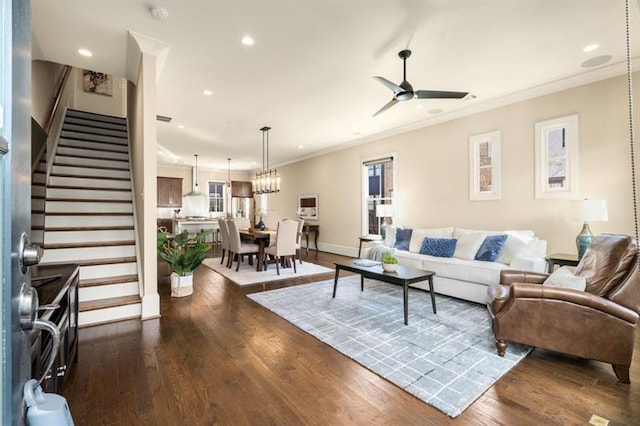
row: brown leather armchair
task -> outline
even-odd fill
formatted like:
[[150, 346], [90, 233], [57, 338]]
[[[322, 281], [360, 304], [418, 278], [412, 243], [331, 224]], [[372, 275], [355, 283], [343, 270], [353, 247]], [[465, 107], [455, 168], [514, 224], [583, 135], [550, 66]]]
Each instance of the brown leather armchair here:
[[638, 271], [638, 251], [636, 242], [631, 237], [624, 235], [603, 234], [594, 238], [575, 271], [575, 275], [586, 278], [586, 291], [541, 285], [549, 274], [507, 270], [502, 271], [501, 284], [488, 290], [487, 306], [492, 319], [497, 351], [500, 356], [504, 356], [508, 341], [519, 343], [584, 358], [610, 363], [619, 381], [623, 383], [629, 383], [629, 368], [631, 364], [635, 338], [640, 316], [640, 275]]

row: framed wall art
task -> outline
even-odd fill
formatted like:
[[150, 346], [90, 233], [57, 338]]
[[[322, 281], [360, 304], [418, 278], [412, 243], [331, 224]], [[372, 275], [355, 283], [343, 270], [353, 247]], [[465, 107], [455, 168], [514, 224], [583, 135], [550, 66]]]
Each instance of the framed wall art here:
[[318, 197], [317, 193], [312, 195], [299, 195], [298, 212], [298, 216], [303, 219], [308, 220], [318, 220], [319, 216], [318, 203]]
[[501, 132], [499, 130], [472, 136], [469, 138], [469, 156], [470, 160], [469, 169], [469, 174], [470, 200], [499, 200], [501, 197], [501, 179], [500, 154]]
[[93, 93], [109, 96], [113, 96], [113, 79], [112, 75], [100, 72], [98, 72], [87, 70], [83, 70], [83, 91]]

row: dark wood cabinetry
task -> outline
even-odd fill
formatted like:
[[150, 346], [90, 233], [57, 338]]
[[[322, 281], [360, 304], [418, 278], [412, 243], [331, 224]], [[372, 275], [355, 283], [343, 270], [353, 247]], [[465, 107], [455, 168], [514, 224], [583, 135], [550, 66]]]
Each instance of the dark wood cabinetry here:
[[[46, 374], [42, 387], [45, 392], [59, 393], [73, 365], [77, 360], [78, 350], [78, 295], [79, 267], [75, 264], [57, 264], [55, 265], [39, 265], [32, 268], [32, 285], [37, 291], [40, 306], [47, 305], [55, 305], [57, 308], [40, 311], [39, 318], [53, 322], [60, 330], [60, 344], [52, 368]], [[32, 347], [31, 346], [32, 377], [37, 379], [43, 375], [52, 354], [53, 342], [51, 334], [45, 331], [33, 329], [31, 337]]]
[[157, 207], [182, 207], [182, 178], [164, 177], [157, 177]]
[[231, 189], [232, 197], [245, 198], [252, 198], [253, 196], [252, 186], [252, 182], [248, 181], [231, 181]]

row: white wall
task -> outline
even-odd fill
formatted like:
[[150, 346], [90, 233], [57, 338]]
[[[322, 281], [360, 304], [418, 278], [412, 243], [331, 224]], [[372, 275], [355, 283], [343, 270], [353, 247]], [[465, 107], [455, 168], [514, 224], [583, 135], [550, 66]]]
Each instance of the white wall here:
[[[282, 178], [282, 193], [269, 195], [270, 216], [266, 218], [267, 226], [273, 226], [279, 218], [292, 216], [296, 211], [298, 194], [319, 194], [321, 248], [337, 251], [344, 247], [356, 247], [362, 230], [361, 185], [361, 164], [364, 159], [396, 153], [395, 224], [416, 227], [453, 226], [486, 229], [532, 229], [542, 238], [549, 241], [548, 252], [576, 252], [575, 239], [582, 225], [567, 219], [568, 200], [534, 199], [534, 124], [539, 121], [575, 113], [579, 115], [580, 131], [580, 198], [604, 198], [608, 201], [609, 221], [590, 225], [595, 234], [607, 232], [634, 234], [632, 203], [626, 78], [618, 77], [521, 102], [310, 159], [279, 168]], [[502, 199], [494, 201], [469, 201], [469, 136], [500, 129], [502, 133]]]

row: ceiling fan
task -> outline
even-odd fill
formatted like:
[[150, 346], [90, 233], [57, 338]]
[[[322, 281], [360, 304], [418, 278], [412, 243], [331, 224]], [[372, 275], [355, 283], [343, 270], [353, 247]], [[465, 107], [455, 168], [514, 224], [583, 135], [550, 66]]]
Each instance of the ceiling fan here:
[[414, 91], [413, 88], [406, 78], [406, 62], [411, 54], [411, 50], [401, 50], [398, 55], [403, 61], [403, 80], [401, 84], [397, 85], [382, 77], [378, 76], [373, 77], [385, 86], [393, 91], [393, 98], [372, 116], [375, 116], [390, 108], [399, 102], [414, 99], [459, 99], [468, 95], [468, 92], [443, 91], [425, 90], [420, 90]]

